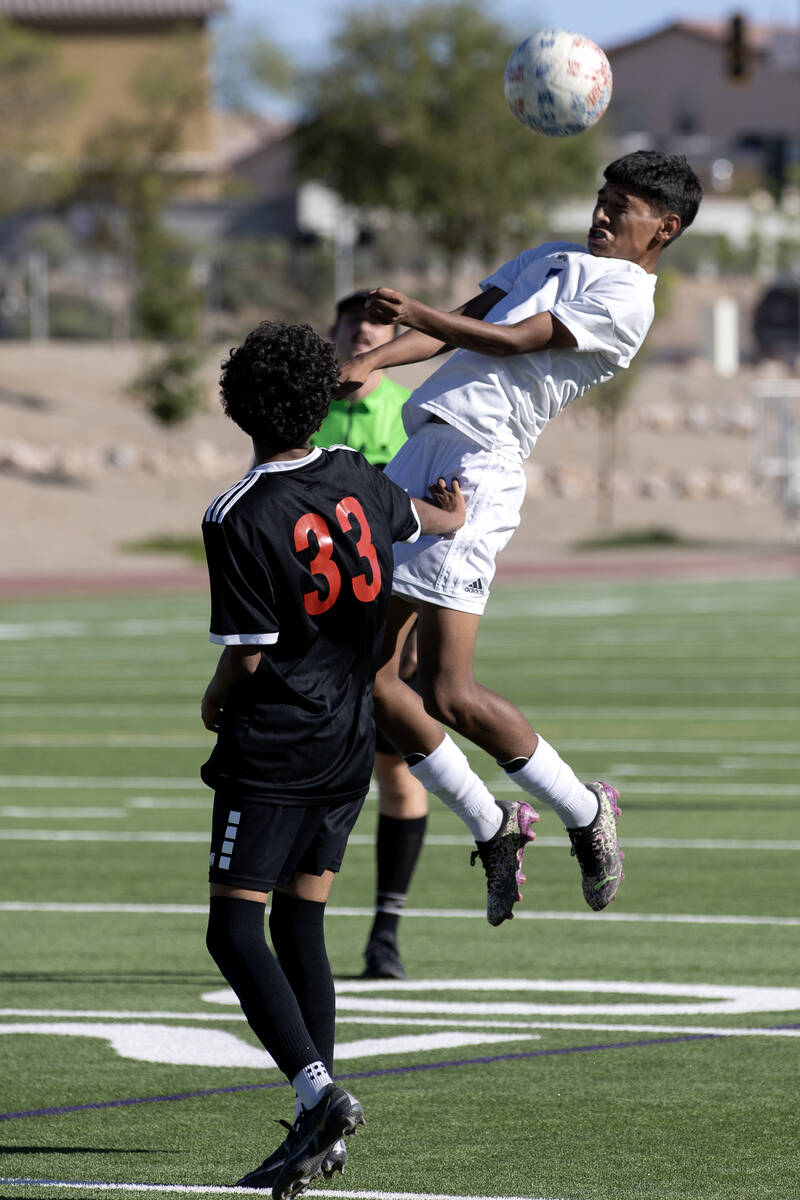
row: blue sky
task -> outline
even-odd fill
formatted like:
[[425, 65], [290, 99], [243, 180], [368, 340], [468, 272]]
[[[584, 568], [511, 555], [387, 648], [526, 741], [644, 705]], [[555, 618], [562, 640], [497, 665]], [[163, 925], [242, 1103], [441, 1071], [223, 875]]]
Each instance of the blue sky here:
[[[493, 0], [487, 6], [497, 17], [508, 22], [510, 28], [518, 30], [520, 42], [537, 28], [547, 25], [582, 33], [607, 48], [626, 40], [643, 35], [681, 17], [724, 18], [739, 10], [755, 22], [800, 23], [800, 0], [731, 0], [730, 4], [715, 0], [684, 0], [676, 4], [670, 0], [652, 0], [645, 6], [638, 0], [534, 0]], [[301, 61], [323, 51], [327, 40], [339, 24], [341, 14], [362, 0], [267, 0], [228, 0], [230, 13], [227, 21], [244, 22], [255, 26]], [[363, 1], [363, 7], [371, 7], [369, 0]]]

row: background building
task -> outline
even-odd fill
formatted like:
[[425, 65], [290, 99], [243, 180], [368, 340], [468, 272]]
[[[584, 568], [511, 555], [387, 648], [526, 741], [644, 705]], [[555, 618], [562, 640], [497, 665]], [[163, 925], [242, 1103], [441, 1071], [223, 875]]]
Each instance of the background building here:
[[80, 81], [79, 92], [59, 124], [59, 147], [67, 158], [79, 156], [88, 139], [110, 120], [130, 118], [136, 113], [131, 89], [139, 72], [163, 56], [167, 38], [180, 34], [183, 41], [182, 68], [191, 72], [204, 100], [185, 116], [180, 142], [183, 169], [210, 169], [214, 142], [209, 64], [210, 54], [209, 19], [226, 8], [225, 0], [0, 0], [0, 18], [30, 31], [50, 37], [58, 46], [60, 66]]
[[614, 80], [614, 95], [607, 122], [614, 135], [638, 146], [644, 144], [687, 154], [717, 191], [745, 192], [766, 182], [773, 187], [785, 184], [800, 161], [800, 26], [786, 27], [744, 21], [735, 26], [732, 21], [677, 21], [654, 33], [608, 49]]

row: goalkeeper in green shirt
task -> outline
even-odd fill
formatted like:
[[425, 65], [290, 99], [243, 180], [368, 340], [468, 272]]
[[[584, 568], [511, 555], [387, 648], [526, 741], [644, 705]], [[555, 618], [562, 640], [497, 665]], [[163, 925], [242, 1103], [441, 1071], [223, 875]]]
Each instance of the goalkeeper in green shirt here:
[[[374, 771], [379, 793], [379, 814], [376, 845], [377, 873], [375, 917], [365, 951], [365, 978], [406, 978], [398, 950], [397, 931], [410, 880], [423, 844], [428, 808], [427, 794], [390, 742], [378, 730]], [[360, 388], [343, 399], [334, 400], [327, 417], [311, 440], [311, 446], [347, 445], [361, 452], [370, 463], [383, 468], [406, 439], [400, 412], [410, 392], [378, 370], [369, 375]], [[342, 362], [393, 339], [394, 328], [372, 321], [365, 310], [369, 293], [366, 289], [344, 297], [337, 303], [335, 323], [329, 332]], [[416, 677], [416, 637], [413, 631], [406, 645], [403, 677], [412, 684]]]
[[[334, 400], [320, 429], [311, 440], [311, 445], [325, 448], [334, 445], [346, 445], [360, 452], [371, 464], [383, 468], [406, 439], [400, 411], [411, 391], [390, 379], [379, 369], [368, 376], [360, 388], [346, 397]], [[366, 311], [368, 291], [359, 291], [340, 300], [336, 307], [336, 321], [329, 333], [342, 361], [394, 339], [394, 330], [369, 318]]]

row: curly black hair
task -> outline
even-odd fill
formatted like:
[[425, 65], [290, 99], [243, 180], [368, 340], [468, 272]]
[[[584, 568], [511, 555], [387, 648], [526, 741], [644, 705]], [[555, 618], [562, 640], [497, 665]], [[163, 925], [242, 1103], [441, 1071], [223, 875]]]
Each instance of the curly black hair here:
[[335, 395], [339, 373], [335, 347], [321, 337], [307, 324], [293, 325], [264, 321], [249, 333], [242, 345], [231, 350], [229, 357], [223, 364], [220, 382], [222, 405], [226, 414], [256, 441], [277, 451], [302, 447], [322, 422]]

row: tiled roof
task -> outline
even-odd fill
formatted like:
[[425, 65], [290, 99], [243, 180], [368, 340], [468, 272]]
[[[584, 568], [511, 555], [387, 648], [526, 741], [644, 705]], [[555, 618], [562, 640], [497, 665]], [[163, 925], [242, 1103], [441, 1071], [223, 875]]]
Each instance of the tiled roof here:
[[[660, 26], [641, 36], [609, 46], [603, 46], [609, 52], [618, 53], [654, 40], [668, 33], [682, 33], [715, 44], [724, 45], [729, 37], [730, 19], [719, 20], [679, 19]], [[765, 50], [781, 38], [797, 38], [799, 25], [786, 22], [770, 22], [756, 21], [748, 19], [746, 23], [747, 39], [751, 48], [757, 51]]]
[[0, 18], [53, 23], [59, 22], [155, 20], [172, 19], [194, 19], [207, 17], [225, 11], [228, 0], [0, 0]]

